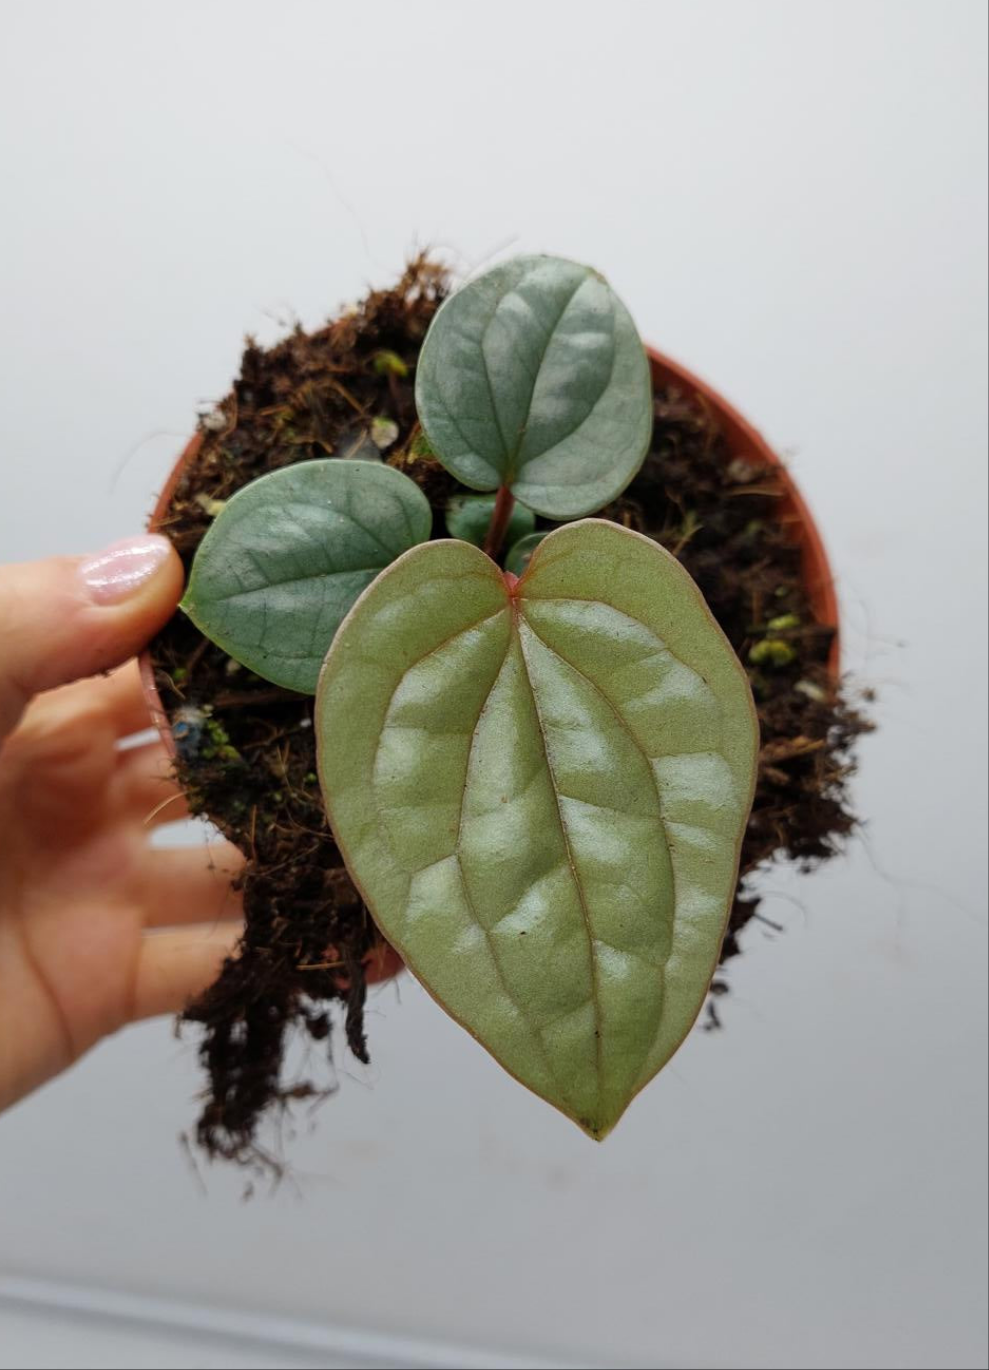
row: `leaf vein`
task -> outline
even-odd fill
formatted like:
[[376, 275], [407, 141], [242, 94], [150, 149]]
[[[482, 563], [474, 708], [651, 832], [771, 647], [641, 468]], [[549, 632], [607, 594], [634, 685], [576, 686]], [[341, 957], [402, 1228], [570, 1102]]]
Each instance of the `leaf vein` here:
[[673, 858], [673, 850], [664, 813], [663, 799], [652, 764], [653, 759], [637, 737], [608, 695], [593, 679], [547, 642], [526, 618], [526, 626], [531, 633], [552, 655], [586, 681], [612, 711], [615, 717], [645, 761], [656, 796], [660, 823], [670, 856], [670, 867], [672, 887], [672, 905], [670, 951], [657, 968], [660, 981], [660, 1019], [655, 1036], [658, 1037], [662, 1022], [666, 983], [666, 969], [673, 946], [677, 912], [679, 906], [676, 865]]
[[[540, 360], [530, 384], [529, 394], [524, 407], [525, 419], [519, 431], [508, 463], [513, 467], [518, 458], [527, 429], [533, 401], [546, 354], [560, 326], [576, 295], [588, 280], [586, 275], [581, 277], [564, 302], [550, 328], [540, 352]], [[528, 460], [530, 461], [544, 454], [540, 452], [532, 455]], [[487, 367], [485, 361], [485, 373], [487, 377]], [[516, 286], [512, 293], [518, 293]], [[488, 375], [489, 389], [491, 383]]]
[[259, 586], [239, 590], [217, 595], [209, 602], [225, 604], [259, 595], [264, 595], [274, 589], [303, 584], [310, 582], [328, 580], [338, 576], [362, 574], [372, 571], [378, 573], [384, 568], [377, 563], [371, 566], [350, 567], [318, 572], [305, 575], [288, 577], [283, 580], [270, 580]]
[[601, 1002], [598, 967], [594, 951], [595, 935], [583, 888], [577, 872], [569, 833], [560, 803], [558, 788], [544, 725], [540, 712], [535, 689], [530, 673], [522, 636], [516, 625], [524, 673], [529, 690], [550, 782], [559, 825], [572, 878], [579, 902], [587, 936], [595, 1025], [595, 1064], [598, 1087], [598, 1099], [600, 1104], [603, 1082], [602, 1035], [604, 1026]]
[[568, 1093], [558, 1075], [540, 1028], [513, 993], [505, 974], [490, 930], [485, 926], [476, 909], [466, 878], [460, 853], [463, 830], [468, 778], [475, 746], [487, 706], [509, 659], [509, 651], [505, 656], [482, 703], [471, 735], [460, 798], [457, 833], [455, 848], [457, 867], [465, 900], [472, 919], [484, 935], [498, 979], [504, 992], [534, 1034], [549, 1074], [565, 1098]]

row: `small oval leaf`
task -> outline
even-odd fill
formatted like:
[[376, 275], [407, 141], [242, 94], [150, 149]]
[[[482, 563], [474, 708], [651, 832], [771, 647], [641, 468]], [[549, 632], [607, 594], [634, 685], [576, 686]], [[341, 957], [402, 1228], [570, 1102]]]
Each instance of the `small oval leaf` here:
[[521, 577], [527, 568], [536, 549], [549, 534], [545, 531], [531, 533], [513, 544], [505, 559], [505, 570]]
[[416, 378], [416, 402], [421, 422], [437, 458], [466, 486], [484, 491], [507, 485], [519, 500], [538, 513], [554, 519], [575, 518], [603, 507], [623, 490], [641, 466], [652, 433], [652, 392], [647, 359], [629, 312], [600, 275], [587, 266], [548, 256], [517, 256], [463, 287], [442, 305], [430, 327], [420, 355]]
[[514, 593], [490, 558], [463, 542], [434, 542], [406, 553], [358, 600], [328, 654], [319, 685], [316, 716], [320, 777], [333, 831], [352, 876], [382, 930], [433, 996], [517, 1078], [598, 1138], [609, 1132], [631, 1099], [676, 1051], [700, 1009], [717, 960], [736, 881], [740, 843], [753, 793], [758, 727], [745, 673], [686, 571], [656, 543], [596, 519], [557, 529], [546, 538]]
[[182, 607], [199, 629], [233, 658], [268, 680], [293, 690], [313, 694], [325, 653], [340, 623], [363, 590], [381, 570], [409, 548], [430, 538], [432, 517], [428, 500], [409, 478], [389, 467], [370, 463], [323, 459], [298, 463], [263, 476], [242, 488], [227, 502], [203, 538], [195, 557]]
[[[478, 546], [483, 546], [489, 529], [497, 498], [493, 495], [456, 495], [448, 501], [445, 518], [446, 528], [451, 537], [458, 538]], [[504, 541], [509, 545], [531, 533], [535, 526], [535, 516], [532, 511], [516, 501], [512, 509]]]

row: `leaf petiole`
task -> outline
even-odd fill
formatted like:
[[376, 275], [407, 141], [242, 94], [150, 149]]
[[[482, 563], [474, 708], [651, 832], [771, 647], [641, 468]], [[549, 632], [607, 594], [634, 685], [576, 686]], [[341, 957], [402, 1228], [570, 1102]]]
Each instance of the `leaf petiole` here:
[[484, 552], [493, 559], [497, 559], [502, 547], [515, 503], [514, 495], [507, 486], [501, 486], [498, 490], [491, 520], [483, 547]]

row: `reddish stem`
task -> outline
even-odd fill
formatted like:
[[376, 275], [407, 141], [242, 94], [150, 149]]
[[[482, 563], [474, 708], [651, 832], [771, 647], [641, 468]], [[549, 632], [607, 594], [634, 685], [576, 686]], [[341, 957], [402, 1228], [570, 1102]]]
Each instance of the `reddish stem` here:
[[514, 506], [514, 497], [507, 487], [502, 486], [498, 490], [490, 524], [485, 540], [483, 549], [491, 559], [496, 559], [501, 550]]

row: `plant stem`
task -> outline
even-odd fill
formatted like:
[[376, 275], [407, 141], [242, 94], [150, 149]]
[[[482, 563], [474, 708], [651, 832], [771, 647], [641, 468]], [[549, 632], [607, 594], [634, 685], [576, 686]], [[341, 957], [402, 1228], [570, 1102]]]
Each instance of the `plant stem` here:
[[483, 549], [492, 559], [496, 559], [502, 547], [515, 502], [511, 491], [503, 485], [498, 490], [490, 524], [485, 540]]

